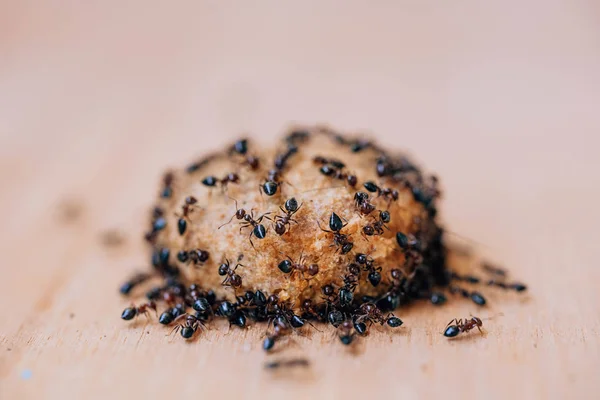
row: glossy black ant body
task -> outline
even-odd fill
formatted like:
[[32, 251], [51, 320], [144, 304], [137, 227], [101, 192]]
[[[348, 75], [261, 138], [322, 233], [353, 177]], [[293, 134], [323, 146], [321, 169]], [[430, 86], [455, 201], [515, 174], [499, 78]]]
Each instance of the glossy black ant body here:
[[220, 179], [213, 176], [207, 176], [202, 180], [202, 184], [208, 187], [213, 187], [220, 183], [222, 188], [226, 188], [227, 184], [230, 183], [239, 184], [239, 176], [235, 173], [229, 173], [224, 178]]
[[340, 249], [342, 254], [346, 254], [351, 251], [353, 247], [353, 243], [349, 240], [348, 235], [340, 233], [341, 229], [342, 229], [348, 224], [342, 222], [341, 218], [333, 211], [330, 217], [329, 224], [330, 230], [323, 229], [320, 225], [319, 221], [317, 221], [319, 227], [323, 232], [332, 233], [334, 236], [334, 242], [332, 246], [336, 246]]
[[367, 278], [371, 285], [375, 287], [378, 286], [382, 279], [381, 273], [382, 267], [376, 267], [373, 258], [368, 255], [363, 253], [358, 253], [355, 258], [356, 262], [364, 266], [365, 270], [369, 272]]
[[448, 323], [446, 327], [444, 332], [444, 336], [451, 338], [456, 336], [461, 333], [469, 331], [476, 328], [483, 334], [482, 328], [483, 324], [481, 319], [473, 316], [472, 318], [463, 320], [464, 319], [454, 319]]
[[275, 169], [268, 171], [266, 182], [259, 186], [260, 190], [266, 194], [266, 195], [271, 196], [275, 195], [280, 185], [280, 171]]
[[205, 262], [209, 259], [210, 255], [208, 251], [200, 249], [195, 249], [188, 251], [182, 250], [177, 253], [177, 258], [180, 262], [187, 263], [191, 262], [196, 265], [201, 264]]
[[484, 306], [486, 304], [486, 300], [481, 293], [480, 293], [476, 291], [470, 292], [466, 289], [455, 286], [451, 286], [450, 288], [450, 292], [454, 294], [458, 293], [459, 294], [463, 297], [469, 299], [470, 299], [476, 304], [480, 306]]
[[237, 141], [230, 147], [229, 152], [230, 155], [236, 153], [242, 156], [244, 160], [243, 164], [249, 166], [251, 170], [256, 170], [259, 166], [259, 161], [258, 157], [251, 155], [247, 154], [248, 152], [248, 140], [244, 138]]
[[125, 309], [122, 313], [121, 318], [124, 320], [131, 320], [139, 315], [144, 314], [148, 319], [148, 310], [152, 309], [156, 312], [156, 304], [153, 300], [149, 302], [138, 306], [133, 305], [130, 307]]
[[182, 319], [185, 321], [179, 324], [174, 327], [172, 332], [176, 332], [180, 331], [181, 336], [185, 339], [189, 339], [192, 337], [199, 327], [205, 328], [202, 320], [193, 315], [189, 314], [183, 314], [174, 319], [175, 322]]
[[342, 344], [346, 345], [350, 345], [353, 341], [355, 334], [352, 332], [354, 325], [351, 320], [345, 320], [339, 325], [338, 332], [338, 337], [342, 343]]
[[370, 203], [368, 194], [364, 192], [360, 192], [355, 193], [354, 198], [354, 202], [357, 209], [361, 215], [367, 215], [375, 210], [375, 206]]
[[237, 204], [237, 200], [234, 199], [235, 203], [236, 211], [235, 213], [228, 222], [220, 226], [218, 229], [228, 224], [232, 221], [234, 217], [239, 220], [244, 220], [240, 222], [240, 232], [245, 228], [250, 227], [254, 228], [250, 232], [249, 236], [249, 240], [253, 248], [255, 247], [252, 241], [252, 235], [259, 239], [264, 239], [268, 230], [261, 223], [264, 218], [271, 220], [268, 216], [271, 212], [264, 213], [257, 219], [254, 218], [254, 209], [249, 213], [244, 209], [238, 208]]
[[229, 286], [235, 289], [239, 288], [242, 284], [242, 280], [241, 276], [235, 273], [235, 272], [238, 267], [243, 265], [238, 263], [234, 268], [231, 268], [229, 260], [226, 259], [225, 263], [221, 264], [218, 269], [218, 274], [221, 276], [226, 276], [222, 284], [224, 286]]
[[344, 180], [348, 183], [349, 186], [354, 187], [357, 185], [358, 181], [357, 176], [343, 171], [346, 165], [342, 162], [334, 159], [328, 159], [321, 156], [317, 156], [312, 159], [315, 163], [321, 165], [320, 172], [324, 175], [333, 178], [333, 179]]
[[121, 294], [126, 295], [130, 293], [133, 288], [149, 279], [152, 275], [145, 273], [138, 273], [133, 276], [126, 282], [122, 284], [119, 290]]
[[378, 193], [378, 197], [382, 196], [388, 199], [388, 202], [394, 201], [398, 200], [399, 196], [398, 190], [389, 188], [382, 188], [377, 185], [371, 181], [367, 181], [363, 185], [367, 191], [374, 193]]
[[180, 235], [184, 234], [187, 228], [188, 214], [196, 207], [197, 199], [193, 196], [186, 197], [184, 205], [182, 207], [182, 214], [177, 216], [179, 217], [178, 222], [178, 231]]
[[275, 217], [274, 228], [275, 232], [279, 235], [283, 235], [287, 230], [288, 232], [291, 226], [291, 222], [298, 223], [291, 217], [301, 208], [302, 204], [298, 205], [297, 201], [293, 196], [284, 203], [285, 210], [280, 206], [280, 210], [285, 214]]
[[288, 259], [281, 261], [278, 265], [279, 270], [286, 274], [290, 274], [290, 279], [294, 273], [300, 273], [303, 279], [306, 279], [304, 275], [305, 273], [312, 277], [318, 274], [319, 270], [319, 266], [316, 264], [305, 265], [305, 260], [303, 255], [301, 255], [298, 262], [294, 262], [288, 255], [287, 257]]
[[275, 168], [279, 171], [283, 170], [286, 166], [288, 160], [293, 154], [297, 153], [298, 149], [298, 147], [297, 146], [293, 144], [289, 144], [287, 149], [285, 153], [280, 154], [275, 157], [274, 164]]
[[393, 327], [399, 327], [404, 323], [397, 317], [391, 313], [385, 317], [379, 308], [373, 303], [366, 302], [361, 305], [354, 315], [354, 322], [357, 323], [367, 321], [371, 323], [378, 323], [381, 325], [387, 324], [388, 326]]
[[383, 228], [389, 229], [387, 226], [391, 219], [389, 211], [379, 211], [379, 219], [374, 222], [370, 224], [365, 225], [362, 229], [363, 236], [364, 236], [366, 240], [366, 236], [381, 235], [385, 232]]

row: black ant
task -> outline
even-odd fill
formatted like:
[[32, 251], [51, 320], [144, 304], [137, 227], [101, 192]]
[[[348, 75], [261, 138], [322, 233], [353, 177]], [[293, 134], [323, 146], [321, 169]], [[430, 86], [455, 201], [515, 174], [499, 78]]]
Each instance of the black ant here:
[[284, 169], [290, 156], [296, 153], [298, 150], [297, 146], [293, 145], [294, 144], [289, 144], [286, 152], [282, 154], [277, 155], [274, 161], [274, 165], [277, 170], [280, 171]]
[[197, 199], [193, 196], [186, 197], [184, 205], [182, 207], [182, 214], [178, 220], [178, 231], [180, 235], [184, 234], [187, 228], [187, 224], [188, 216], [195, 206]]
[[184, 319], [184, 323], [176, 325], [171, 333], [181, 330], [180, 334], [183, 338], [188, 339], [192, 337], [199, 327], [205, 328], [204, 323], [200, 319], [193, 315], [189, 314], [183, 314], [176, 317], [174, 321], [181, 320], [179, 319]]
[[458, 293], [459, 294], [463, 297], [469, 299], [470, 299], [476, 304], [480, 306], [484, 306], [486, 304], [486, 300], [483, 296], [483, 295], [476, 291], [470, 292], [466, 289], [455, 286], [451, 286], [450, 288], [450, 292], [454, 294]]
[[320, 225], [319, 221], [317, 221], [319, 228], [324, 232], [333, 233], [334, 237], [334, 242], [332, 246], [336, 246], [341, 249], [341, 254], [346, 254], [351, 251], [353, 247], [353, 243], [348, 239], [348, 235], [340, 233], [340, 230], [344, 228], [348, 224], [342, 222], [341, 218], [333, 211], [330, 217], [329, 224], [330, 230], [323, 229]]
[[343, 287], [353, 292], [354, 292], [359, 283], [361, 270], [359, 265], [355, 264], [356, 263], [352, 263], [348, 265], [348, 273], [342, 277], [344, 285]]
[[378, 196], [382, 196], [387, 198], [389, 203], [393, 200], [398, 200], [399, 196], [398, 190], [389, 188], [382, 188], [377, 185], [371, 181], [367, 181], [363, 185], [367, 191], [374, 193], [377, 192]]
[[362, 228], [362, 232], [366, 240], [366, 236], [381, 235], [385, 232], [383, 228], [389, 229], [386, 224], [390, 222], [391, 218], [390, 217], [390, 213], [387, 211], [379, 211], [379, 219], [372, 223], [366, 225]]
[[369, 214], [375, 210], [375, 206], [370, 203], [368, 194], [364, 192], [360, 192], [355, 193], [354, 200], [355, 205], [360, 214], [365, 215]]
[[281, 206], [280, 208], [284, 215], [275, 217], [275, 222], [274, 226], [275, 232], [279, 235], [283, 235], [286, 231], [286, 225], [288, 232], [291, 226], [291, 222], [298, 223], [291, 217], [301, 208], [302, 204], [298, 205], [297, 201], [293, 196], [284, 203], [285, 211]]
[[358, 323], [366, 321], [370, 322], [371, 324], [376, 323], [383, 325], [387, 322], [387, 325], [394, 328], [399, 327], [404, 323], [397, 317], [391, 313], [384, 317], [380, 309], [373, 303], [368, 302], [362, 304], [354, 315], [354, 322]]
[[[473, 316], [472, 318], [463, 320], [464, 319], [454, 319], [449, 322], [444, 332], [444, 336], [449, 337], [454, 337], [461, 333], [469, 331], [476, 328], [483, 334], [482, 328], [483, 324], [481, 319]], [[455, 322], [455, 324], [451, 323]]]
[[319, 156], [317, 156], [312, 160], [316, 163], [322, 165], [320, 171], [323, 175], [328, 176], [334, 179], [343, 180], [347, 182], [349, 186], [354, 187], [357, 185], [358, 181], [356, 175], [344, 172], [342, 169], [345, 168], [345, 164], [340, 161], [333, 159], [329, 159]]
[[343, 345], [350, 345], [353, 341], [355, 335], [352, 331], [353, 327], [354, 324], [349, 320], [344, 320], [340, 325], [338, 329], [338, 336]]
[[368, 276], [367, 278], [373, 287], [378, 286], [382, 278], [381, 273], [382, 267], [376, 267], [373, 258], [368, 255], [363, 253], [358, 253], [355, 258], [356, 262], [364, 266], [366, 271], [368, 271]]
[[164, 175], [163, 180], [163, 190], [161, 194], [161, 197], [166, 198], [170, 198], [172, 194], [172, 184], [174, 179], [174, 175], [172, 172], [168, 172]]
[[261, 185], [259, 185], [260, 190], [266, 194], [266, 195], [271, 196], [275, 195], [280, 184], [280, 171], [273, 169], [268, 172], [266, 181]]
[[152, 275], [145, 273], [137, 273], [126, 282], [122, 284], [122, 285], [119, 290], [121, 294], [126, 295], [128, 295], [134, 287], [144, 282], [149, 279]]
[[124, 320], [131, 320], [139, 315], [144, 314], [148, 319], [148, 310], [151, 309], [156, 312], [156, 304], [153, 300], [149, 302], [138, 306], [133, 305], [130, 307], [125, 309], [122, 313], [121, 318]]
[[237, 204], [237, 200], [234, 199], [236, 210], [235, 214], [231, 218], [228, 222], [220, 226], [218, 229], [228, 224], [232, 221], [234, 217], [239, 220], [243, 220], [245, 222], [240, 222], [240, 232], [245, 228], [250, 227], [254, 228], [250, 231], [249, 240], [253, 248], [255, 247], [251, 239], [253, 235], [259, 239], [263, 239], [266, 237], [267, 229], [261, 223], [264, 218], [271, 220], [267, 215], [271, 212], [263, 213], [258, 219], [254, 219], [254, 209], [249, 213], [244, 209], [238, 208]]
[[224, 178], [220, 179], [213, 176], [208, 176], [203, 179], [202, 182], [205, 186], [212, 187], [216, 186], [216, 184], [220, 184], [222, 188], [225, 188], [228, 183], [235, 183], [235, 184], [239, 183], [239, 176], [235, 173], [229, 173]]
[[237, 141], [230, 147], [229, 152], [230, 155], [236, 153], [244, 157], [244, 164], [249, 166], [251, 170], [256, 170], [259, 166], [259, 160], [257, 157], [247, 154], [248, 150], [248, 140], [244, 138]]
[[297, 262], [293, 262], [291, 258], [287, 256], [288, 259], [281, 261], [278, 265], [278, 267], [283, 273], [290, 274], [290, 278], [295, 272], [300, 273], [303, 279], [307, 279], [303, 276], [306, 273], [311, 276], [317, 275], [319, 271], [319, 266], [316, 264], [305, 265], [305, 260], [302, 254]]
[[243, 265], [238, 263], [234, 268], [231, 268], [229, 260], [226, 259], [226, 262], [220, 265], [218, 269], [218, 274], [221, 276], [227, 276], [222, 283], [223, 286], [229, 286], [235, 289], [239, 288], [242, 284], [242, 278], [237, 274], [235, 272], [238, 267]]
[[208, 251], [199, 249], [195, 249], [188, 251], [183, 250], [177, 253], [177, 257], [179, 261], [184, 263], [191, 262], [196, 265], [206, 262], [209, 259], [210, 255]]

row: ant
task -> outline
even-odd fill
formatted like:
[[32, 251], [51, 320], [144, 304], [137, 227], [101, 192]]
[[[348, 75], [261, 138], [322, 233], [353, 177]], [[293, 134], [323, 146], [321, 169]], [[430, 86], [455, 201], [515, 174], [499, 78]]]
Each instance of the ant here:
[[322, 156], [316, 156], [312, 159], [314, 163], [320, 165], [326, 165], [328, 164], [332, 166], [337, 169], [341, 169], [345, 168], [345, 164], [342, 162], [338, 160], [334, 159], [329, 159]]
[[330, 177], [334, 179], [345, 180], [351, 187], [355, 187], [358, 182], [356, 175], [347, 173], [341, 170], [346, 167], [343, 162], [333, 159], [328, 159], [321, 156], [317, 156], [312, 159], [317, 164], [321, 164], [320, 172], [324, 175]]
[[367, 181], [363, 185], [367, 191], [374, 193], [377, 192], [379, 197], [380, 196], [386, 197], [388, 199], [388, 203], [392, 201], [398, 200], [399, 196], [398, 190], [389, 188], [382, 188], [377, 185], [371, 181]]
[[270, 212], [265, 213], [261, 215], [258, 219], [254, 219], [254, 209], [249, 214], [245, 209], [239, 208], [238, 209], [237, 200], [234, 199], [236, 210], [235, 214], [231, 218], [228, 222], [220, 226], [218, 229], [228, 224], [232, 221], [234, 217], [239, 220], [244, 220], [244, 222], [240, 222], [240, 232], [245, 228], [250, 227], [254, 228], [250, 231], [249, 240], [253, 248], [255, 247], [252, 241], [252, 235], [259, 239], [264, 239], [268, 230], [261, 223], [264, 218], [271, 220], [268, 216]]
[[198, 249], [187, 251], [183, 250], [177, 253], [177, 257], [179, 261], [184, 263], [191, 262], [196, 265], [200, 263], [204, 263], [208, 260], [210, 256], [209, 252], [204, 250]]
[[237, 141], [230, 147], [229, 152], [230, 155], [236, 153], [244, 157], [244, 164], [249, 166], [251, 170], [256, 170], [259, 166], [259, 161], [258, 157], [252, 156], [247, 154], [248, 148], [248, 140], [244, 138]]
[[293, 144], [289, 144], [286, 152], [282, 154], [277, 155], [274, 161], [274, 165], [277, 170], [280, 171], [284, 169], [290, 156], [291, 156], [297, 152], [298, 150], [297, 146]]
[[125, 309], [122, 313], [121, 318], [124, 320], [131, 320], [135, 317], [139, 316], [140, 314], [144, 314], [148, 319], [148, 310], [151, 309], [156, 312], [156, 304], [153, 300], [149, 302], [138, 306], [133, 305], [130, 307]]
[[204, 328], [205, 327], [203, 323], [200, 319], [193, 315], [189, 314], [181, 314], [173, 321], [183, 319], [185, 323], [176, 325], [171, 333], [175, 332], [180, 331], [181, 336], [186, 339], [190, 339], [194, 334], [197, 330], [200, 327]]
[[368, 302], [362, 304], [354, 315], [355, 319], [354, 320], [355, 324], [360, 322], [367, 321], [371, 323], [378, 323], [383, 326], [386, 322], [388, 326], [395, 328], [395, 327], [400, 327], [404, 322], [391, 313], [386, 317], [384, 317], [380, 309], [373, 303]]
[[369, 214], [375, 210], [375, 206], [372, 205], [369, 201], [369, 196], [367, 193], [358, 191], [360, 192], [355, 193], [354, 200], [355, 205], [358, 210], [360, 214], [365, 215]]
[[261, 185], [259, 185], [260, 190], [266, 194], [266, 195], [271, 196], [275, 195], [280, 184], [280, 173], [277, 169], [273, 169], [268, 172], [266, 181]]
[[223, 286], [229, 286], [235, 289], [239, 288], [242, 284], [242, 278], [237, 274], [235, 272], [238, 267], [243, 265], [238, 263], [233, 269], [230, 266], [230, 262], [226, 258], [226, 262], [220, 265], [218, 269], [218, 274], [221, 276], [227, 276], [222, 283]]
[[235, 184], [239, 183], [239, 176], [235, 173], [229, 173], [223, 178], [219, 180], [219, 179], [213, 176], [209, 176], [205, 177], [202, 181], [202, 184], [209, 187], [214, 187], [217, 183], [221, 185], [222, 188], [225, 188], [228, 183], [235, 183]]
[[389, 229], [386, 224], [390, 222], [391, 219], [389, 211], [379, 211], [379, 219], [374, 222], [370, 224], [365, 225], [362, 229], [363, 237], [369, 236], [378, 235], [382, 235], [384, 232], [383, 228]]
[[145, 273], [137, 273], [126, 282], [122, 284], [122, 285], [119, 290], [121, 294], [126, 295], [128, 295], [134, 287], [144, 282], [149, 279], [152, 275]]
[[178, 220], [178, 231], [180, 235], [184, 234], [187, 228], [187, 222], [189, 213], [196, 207], [197, 199], [193, 196], [186, 197], [184, 205], [182, 207], [182, 214]]
[[[465, 318], [465, 320], [461, 319], [454, 319], [449, 322], [444, 332], [444, 336], [449, 337], [454, 337], [461, 333], [469, 331], [476, 328], [483, 334], [482, 328], [483, 324], [481, 319], [474, 316], [470, 319]], [[455, 324], [451, 323], [455, 322]]]
[[368, 277], [367, 277], [372, 286], [376, 287], [380, 283], [382, 278], [381, 273], [382, 267], [375, 267], [373, 258], [368, 255], [363, 253], [358, 253], [355, 258], [356, 262], [364, 266], [365, 270], [369, 272]]
[[170, 198], [172, 194], [172, 184], [174, 179], [174, 175], [173, 172], [168, 172], [164, 175], [163, 180], [163, 190], [161, 194], [161, 197], [166, 198]]
[[353, 341], [355, 334], [351, 332], [353, 328], [353, 324], [350, 320], [346, 320], [342, 322], [338, 329], [338, 336], [343, 345], [350, 345]]
[[286, 225], [288, 232], [291, 226], [291, 222], [298, 223], [291, 217], [301, 208], [302, 204], [298, 205], [297, 201], [293, 196], [284, 203], [285, 210], [280, 206], [281, 211], [285, 214], [282, 216], [275, 216], [275, 222], [274, 226], [275, 232], [279, 235], [283, 235], [286, 231]]
[[470, 299], [476, 304], [480, 306], [484, 306], [486, 304], [486, 300], [483, 296], [483, 295], [476, 291], [470, 292], [466, 289], [454, 286], [450, 286], [450, 292], [453, 294], [459, 293], [462, 297]]
[[320, 229], [324, 232], [333, 233], [334, 237], [334, 242], [332, 246], [336, 246], [340, 249], [342, 254], [346, 254], [351, 251], [353, 247], [353, 243], [348, 239], [348, 235], [340, 233], [341, 229], [342, 229], [348, 224], [342, 222], [341, 218], [333, 211], [330, 217], [329, 224], [330, 230], [323, 229], [320, 225], [319, 220], [317, 223]]
[[343, 287], [353, 292], [354, 292], [359, 283], [360, 275], [361, 271], [359, 265], [355, 264], [356, 263], [352, 263], [348, 265], [348, 273], [342, 277], [344, 285]]
[[303, 255], [301, 255], [298, 262], [294, 263], [291, 258], [287, 256], [288, 259], [282, 261], [278, 264], [278, 268], [284, 273], [287, 274], [291, 273], [290, 278], [294, 273], [299, 272], [304, 280], [305, 279], [304, 274], [306, 273], [311, 276], [317, 275], [319, 271], [319, 266], [316, 264], [306, 265], [305, 260]]

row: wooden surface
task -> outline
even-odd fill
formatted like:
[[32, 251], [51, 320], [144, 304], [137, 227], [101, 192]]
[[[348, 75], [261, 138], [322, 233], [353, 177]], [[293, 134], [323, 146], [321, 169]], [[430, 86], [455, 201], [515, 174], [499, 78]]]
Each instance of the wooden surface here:
[[[194, 396], [266, 398], [597, 398], [599, 352], [599, 265], [598, 224], [600, 220], [599, 137], [600, 73], [599, 6], [591, 1], [531, 1], [507, 2], [369, 2], [285, 2], [196, 2], [194, 6], [160, 7], [143, 2], [120, 2], [112, 8], [105, 2], [3, 2], [0, 8], [0, 207], [3, 211], [0, 273], [0, 398], [188, 398]], [[439, 309], [424, 303], [399, 312], [406, 325], [393, 335], [375, 332], [352, 353], [341, 347], [330, 331], [297, 338], [279, 356], [302, 353], [312, 361], [311, 369], [292, 376], [267, 374], [262, 367], [265, 357], [260, 347], [264, 327], [240, 332], [221, 325], [188, 344], [156, 324], [124, 323], [118, 316], [128, 302], [116, 293], [122, 279], [148, 262], [140, 237], [162, 171], [168, 166], [180, 166], [246, 131], [266, 143], [281, 133], [290, 121], [327, 122], [340, 129], [369, 130], [390, 146], [408, 149], [430, 170], [440, 173], [445, 190], [443, 218], [450, 230], [477, 241], [477, 252], [506, 266], [531, 288], [524, 298], [487, 289], [490, 306], [483, 311], [459, 299]], [[449, 342], [440, 333], [448, 320], [474, 313], [483, 317], [501, 312], [505, 315], [486, 322], [488, 336], [468, 335]], [[101, 233], [118, 227], [127, 237], [125, 246], [107, 251], [100, 242]], [[66, 200], [82, 206], [80, 218], [68, 224], [60, 220], [60, 209]]]

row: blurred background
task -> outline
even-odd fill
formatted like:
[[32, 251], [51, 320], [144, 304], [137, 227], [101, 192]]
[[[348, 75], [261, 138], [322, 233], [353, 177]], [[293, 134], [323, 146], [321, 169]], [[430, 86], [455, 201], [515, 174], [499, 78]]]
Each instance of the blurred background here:
[[[130, 233], [137, 249], [121, 265], [146, 260], [140, 240], [147, 212], [166, 166], [180, 167], [201, 154], [247, 133], [267, 146], [292, 123], [326, 123], [339, 130], [374, 135], [387, 146], [409, 150], [427, 170], [440, 174], [444, 188], [443, 219], [452, 230], [483, 244], [482, 251], [516, 271], [519, 278], [533, 285], [537, 301], [535, 313], [543, 326], [560, 326], [560, 333], [584, 323], [598, 337], [598, 293], [576, 286], [600, 278], [594, 266], [599, 257], [596, 222], [600, 220], [599, 158], [600, 100], [600, 3], [596, 1], [354, 1], [205, 1], [171, 2], [125, 1], [23, 1], [0, 1], [0, 205], [4, 211], [1, 250], [5, 258], [1, 286], [6, 324], [0, 331], [5, 342], [26, 340], [21, 328], [40, 316], [39, 304], [58, 295], [51, 289], [63, 279], [78, 299], [101, 269], [84, 255], [102, 230], [118, 226]], [[83, 227], [67, 239], [56, 231], [52, 214], [68, 198], [82, 202], [86, 209]], [[559, 311], [557, 292], [583, 295]], [[112, 287], [126, 274], [115, 269], [105, 286]], [[77, 279], [84, 265], [91, 267], [86, 279]], [[92, 302], [86, 305], [99, 313], [103, 305]], [[580, 359], [572, 359], [568, 367], [582, 364]], [[9, 298], [20, 307], [5, 307]]]

